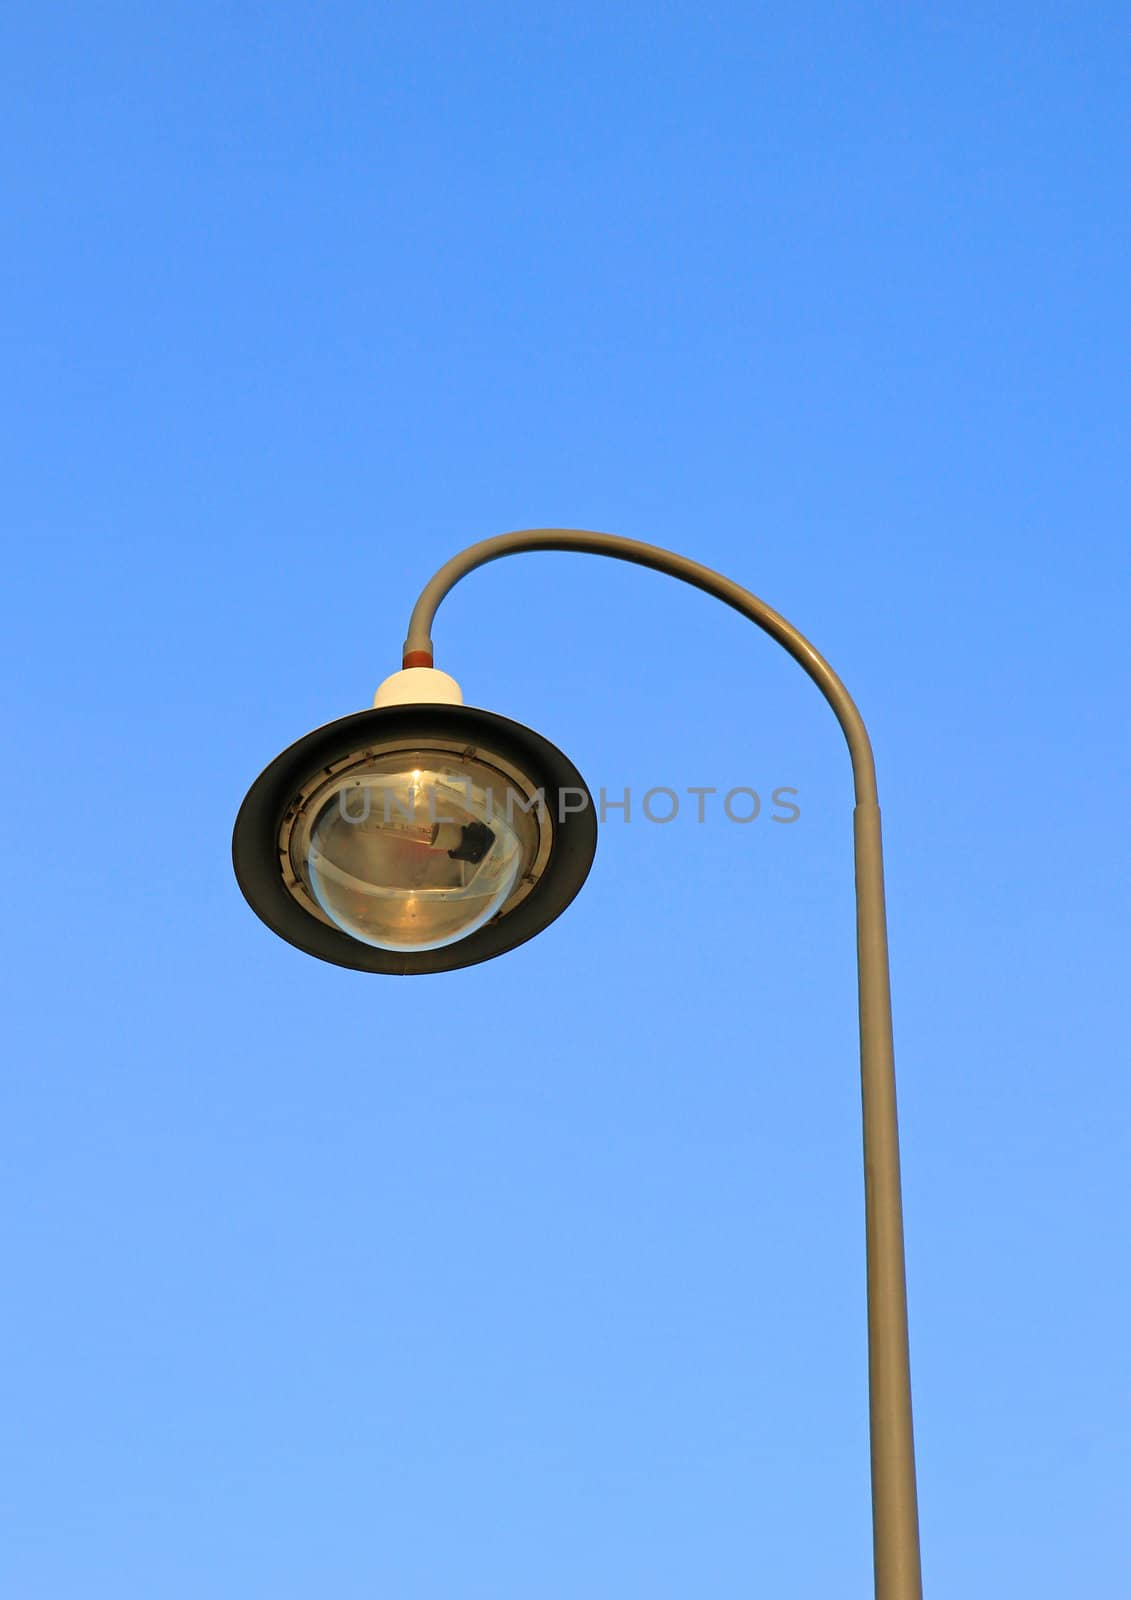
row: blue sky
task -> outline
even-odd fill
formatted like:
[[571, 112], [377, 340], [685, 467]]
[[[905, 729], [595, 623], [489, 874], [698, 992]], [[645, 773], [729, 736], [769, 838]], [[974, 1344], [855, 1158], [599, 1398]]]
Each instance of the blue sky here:
[[862, 1231], [847, 760], [831, 715], [792, 661], [732, 613], [655, 575], [569, 555], [521, 557], [470, 577], [440, 613], [437, 659], [478, 703], [528, 723], [565, 749], [594, 787], [796, 786], [797, 824], [606, 823], [590, 883], [557, 925], [508, 958], [444, 978], [388, 981], [318, 965], [273, 938], [244, 907], [229, 870], [229, 829], [246, 786], [276, 752], [318, 723], [360, 708], [394, 666], [415, 591], [454, 549], [529, 524], [599, 527], [678, 548], [748, 584], [809, 634], [844, 676], [873, 730], [885, 814], [925, 1571], [929, 1595], [1125, 1596], [1128, 1590], [1128, 873], [1128, 16], [1120, 6], [838, 6], [10, 5], [0, 23], [6, 728], [14, 799], [4, 957], [0, 1587], [15, 1600], [392, 1600], [854, 1595], [870, 1593]]

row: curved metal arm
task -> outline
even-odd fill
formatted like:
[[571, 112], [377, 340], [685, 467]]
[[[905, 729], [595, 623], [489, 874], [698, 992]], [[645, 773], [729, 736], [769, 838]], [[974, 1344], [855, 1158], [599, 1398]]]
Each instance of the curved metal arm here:
[[911, 1398], [899, 1153], [881, 836], [874, 761], [870, 741], [859, 711], [836, 672], [799, 631], [757, 597], [711, 569], [664, 549], [618, 536], [582, 530], [536, 529], [509, 533], [471, 545], [439, 569], [421, 593], [413, 612], [405, 647], [404, 665], [432, 665], [431, 628], [437, 609], [456, 582], [481, 565], [509, 554], [540, 550], [572, 551], [616, 558], [664, 572], [717, 597], [775, 638], [814, 680], [837, 716], [851, 754], [856, 800], [854, 833], [866, 1233], [871, 1461], [875, 1590], [876, 1600], [922, 1600]]
[[830, 665], [799, 631], [758, 597], [710, 568], [656, 546], [610, 534], [585, 530], [529, 529], [493, 537], [467, 547], [439, 569], [421, 593], [413, 611], [404, 648], [404, 665], [432, 664], [431, 627], [440, 604], [457, 582], [477, 568], [506, 555], [532, 551], [570, 551], [608, 557], [661, 571], [710, 594], [740, 612], [777, 640], [814, 680], [834, 710], [844, 732], [851, 754], [857, 802], [877, 799], [874, 761], [867, 731], [851, 696]]

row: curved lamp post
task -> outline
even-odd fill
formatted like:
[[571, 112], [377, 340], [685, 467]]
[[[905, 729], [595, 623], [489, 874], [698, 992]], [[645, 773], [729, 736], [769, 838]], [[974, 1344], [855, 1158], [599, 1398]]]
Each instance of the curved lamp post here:
[[232, 844], [237, 879], [253, 910], [281, 936], [312, 955], [354, 969], [401, 974], [442, 971], [488, 959], [531, 938], [566, 908], [587, 876], [597, 840], [593, 803], [577, 769], [547, 741], [508, 719], [463, 706], [458, 684], [434, 667], [430, 630], [439, 605], [457, 582], [473, 570], [504, 555], [537, 550], [574, 551], [615, 558], [667, 573], [721, 599], [776, 639], [812, 678], [833, 709], [848, 744], [855, 786], [854, 840], [865, 1193], [871, 1460], [876, 1600], [921, 1600], [898, 1138], [880, 822], [873, 754], [861, 714], [831, 666], [793, 626], [750, 592], [705, 566], [657, 547], [604, 533], [536, 528], [474, 543], [443, 566], [423, 589], [412, 614], [401, 670], [379, 688], [374, 709], [343, 718], [298, 740], [259, 776], [241, 807]]

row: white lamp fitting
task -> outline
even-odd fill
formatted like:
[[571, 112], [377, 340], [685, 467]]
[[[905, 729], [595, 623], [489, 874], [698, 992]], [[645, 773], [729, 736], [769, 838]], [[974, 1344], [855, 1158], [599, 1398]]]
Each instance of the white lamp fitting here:
[[377, 689], [373, 701], [374, 708], [411, 704], [439, 704], [459, 706], [464, 703], [461, 688], [454, 678], [442, 671], [431, 667], [409, 667], [396, 672], [384, 680]]

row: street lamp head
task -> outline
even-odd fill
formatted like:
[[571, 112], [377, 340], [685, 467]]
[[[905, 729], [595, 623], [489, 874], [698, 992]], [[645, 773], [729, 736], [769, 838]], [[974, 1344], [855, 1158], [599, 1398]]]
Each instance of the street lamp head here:
[[[581, 888], [594, 856], [597, 824], [589, 791], [571, 762], [546, 740], [511, 720], [460, 704], [458, 687], [445, 674], [413, 668], [382, 684], [374, 709], [340, 719], [304, 736], [270, 764], [252, 786], [238, 814], [232, 853], [239, 886], [253, 909], [274, 932], [311, 955], [355, 970], [400, 974], [444, 971], [481, 962], [525, 942], [560, 914]], [[403, 703], [405, 693], [444, 696]]]

